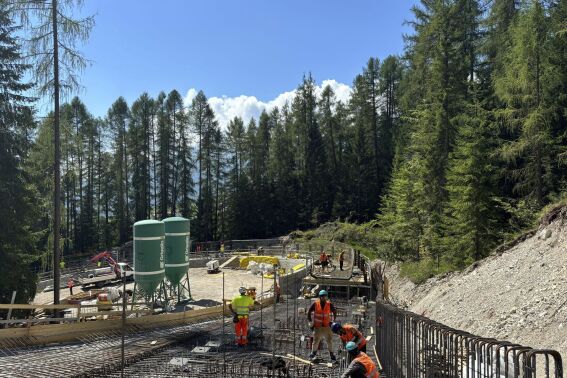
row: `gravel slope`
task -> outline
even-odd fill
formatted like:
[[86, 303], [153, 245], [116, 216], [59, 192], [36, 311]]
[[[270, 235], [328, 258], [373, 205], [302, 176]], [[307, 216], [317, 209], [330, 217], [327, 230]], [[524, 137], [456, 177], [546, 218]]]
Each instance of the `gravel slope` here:
[[549, 348], [557, 350], [567, 358], [567, 208], [556, 208], [547, 216], [538, 230], [511, 248], [495, 254], [459, 273], [453, 273], [440, 278], [433, 278], [418, 286], [399, 276], [399, 270], [396, 265], [388, 266], [385, 272], [391, 284], [391, 296], [394, 303], [413, 312], [421, 314], [454, 328], [461, 329], [480, 336], [506, 340], [537, 348]]

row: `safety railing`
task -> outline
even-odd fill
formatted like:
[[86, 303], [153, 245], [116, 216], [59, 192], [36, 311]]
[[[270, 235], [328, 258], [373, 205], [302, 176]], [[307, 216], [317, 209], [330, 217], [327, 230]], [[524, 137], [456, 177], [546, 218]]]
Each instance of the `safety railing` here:
[[505, 341], [479, 337], [463, 331], [451, 328], [419, 315], [397, 308], [378, 299], [376, 307], [376, 346], [386, 373], [388, 377], [446, 377], [481, 378], [495, 377], [500, 378], [535, 378], [544, 377], [563, 378], [562, 356], [555, 350], [534, 349]]

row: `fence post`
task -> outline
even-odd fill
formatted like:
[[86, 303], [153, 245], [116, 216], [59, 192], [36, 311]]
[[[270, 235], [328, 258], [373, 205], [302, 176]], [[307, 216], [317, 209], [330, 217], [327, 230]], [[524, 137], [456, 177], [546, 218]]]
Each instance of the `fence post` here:
[[[12, 305], [14, 304], [17, 291], [13, 291], [11, 300], [10, 304]], [[10, 320], [12, 311], [12, 309], [11, 307], [8, 311], [7, 317], [6, 320]], [[8, 328], [8, 324], [7, 322], [4, 326], [4, 328]]]

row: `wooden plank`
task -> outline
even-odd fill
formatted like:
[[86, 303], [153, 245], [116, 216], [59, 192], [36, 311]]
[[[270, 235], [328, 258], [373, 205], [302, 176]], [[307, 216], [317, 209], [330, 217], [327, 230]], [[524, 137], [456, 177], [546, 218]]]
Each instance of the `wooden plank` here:
[[306, 364], [313, 365], [314, 365], [314, 363], [310, 361], [306, 360], [288, 353], [287, 356], [291, 358]]
[[26, 309], [30, 310], [39, 309], [60, 309], [73, 308], [77, 308], [81, 305], [75, 304], [58, 305], [32, 304], [0, 304], [0, 310], [7, 309]]
[[[122, 327], [122, 319], [109, 319], [89, 322], [82, 322], [62, 324], [36, 325], [32, 327], [20, 328], [16, 328], [0, 329], [0, 340], [18, 337], [35, 337], [36, 344], [41, 344], [74, 340], [81, 336], [93, 332], [101, 332], [114, 330]], [[152, 328], [167, 323], [178, 323], [180, 324], [197, 322], [208, 318], [214, 315], [222, 315], [223, 305], [217, 306], [177, 313], [153, 315], [126, 319], [127, 325], [135, 325], [145, 328]], [[275, 298], [272, 297], [262, 301], [264, 306], [272, 304]], [[81, 316], [88, 316], [88, 313], [81, 313]], [[76, 307], [74, 306], [62, 306], [66, 308]], [[74, 318], [65, 318], [66, 321]]]
[[0, 320], [0, 324], [21, 323], [42, 323], [60, 321], [76, 321], [79, 319], [75, 317], [71, 317], [69, 318], [47, 318], [33, 319], [35, 318], [28, 319], [24, 319]]
[[[113, 310], [109, 311], [105, 311], [87, 312], [83, 312], [80, 317], [85, 318], [92, 317], [90, 316], [107, 315], [120, 315], [124, 312], [120, 310], [112, 311]], [[126, 314], [128, 315], [133, 314], [149, 314], [153, 313], [153, 310], [126, 310]]]

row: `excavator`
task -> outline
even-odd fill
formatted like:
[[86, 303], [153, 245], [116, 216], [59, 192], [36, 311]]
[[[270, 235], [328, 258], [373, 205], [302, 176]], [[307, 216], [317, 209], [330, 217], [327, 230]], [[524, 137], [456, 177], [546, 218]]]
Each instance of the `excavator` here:
[[91, 263], [96, 263], [100, 261], [105, 261], [110, 267], [99, 268], [89, 271], [85, 277], [79, 278], [79, 282], [83, 288], [93, 285], [97, 287], [101, 287], [120, 280], [124, 277], [128, 280], [134, 279], [134, 270], [127, 263], [115, 261], [111, 253], [107, 251], [104, 251], [90, 258]]

